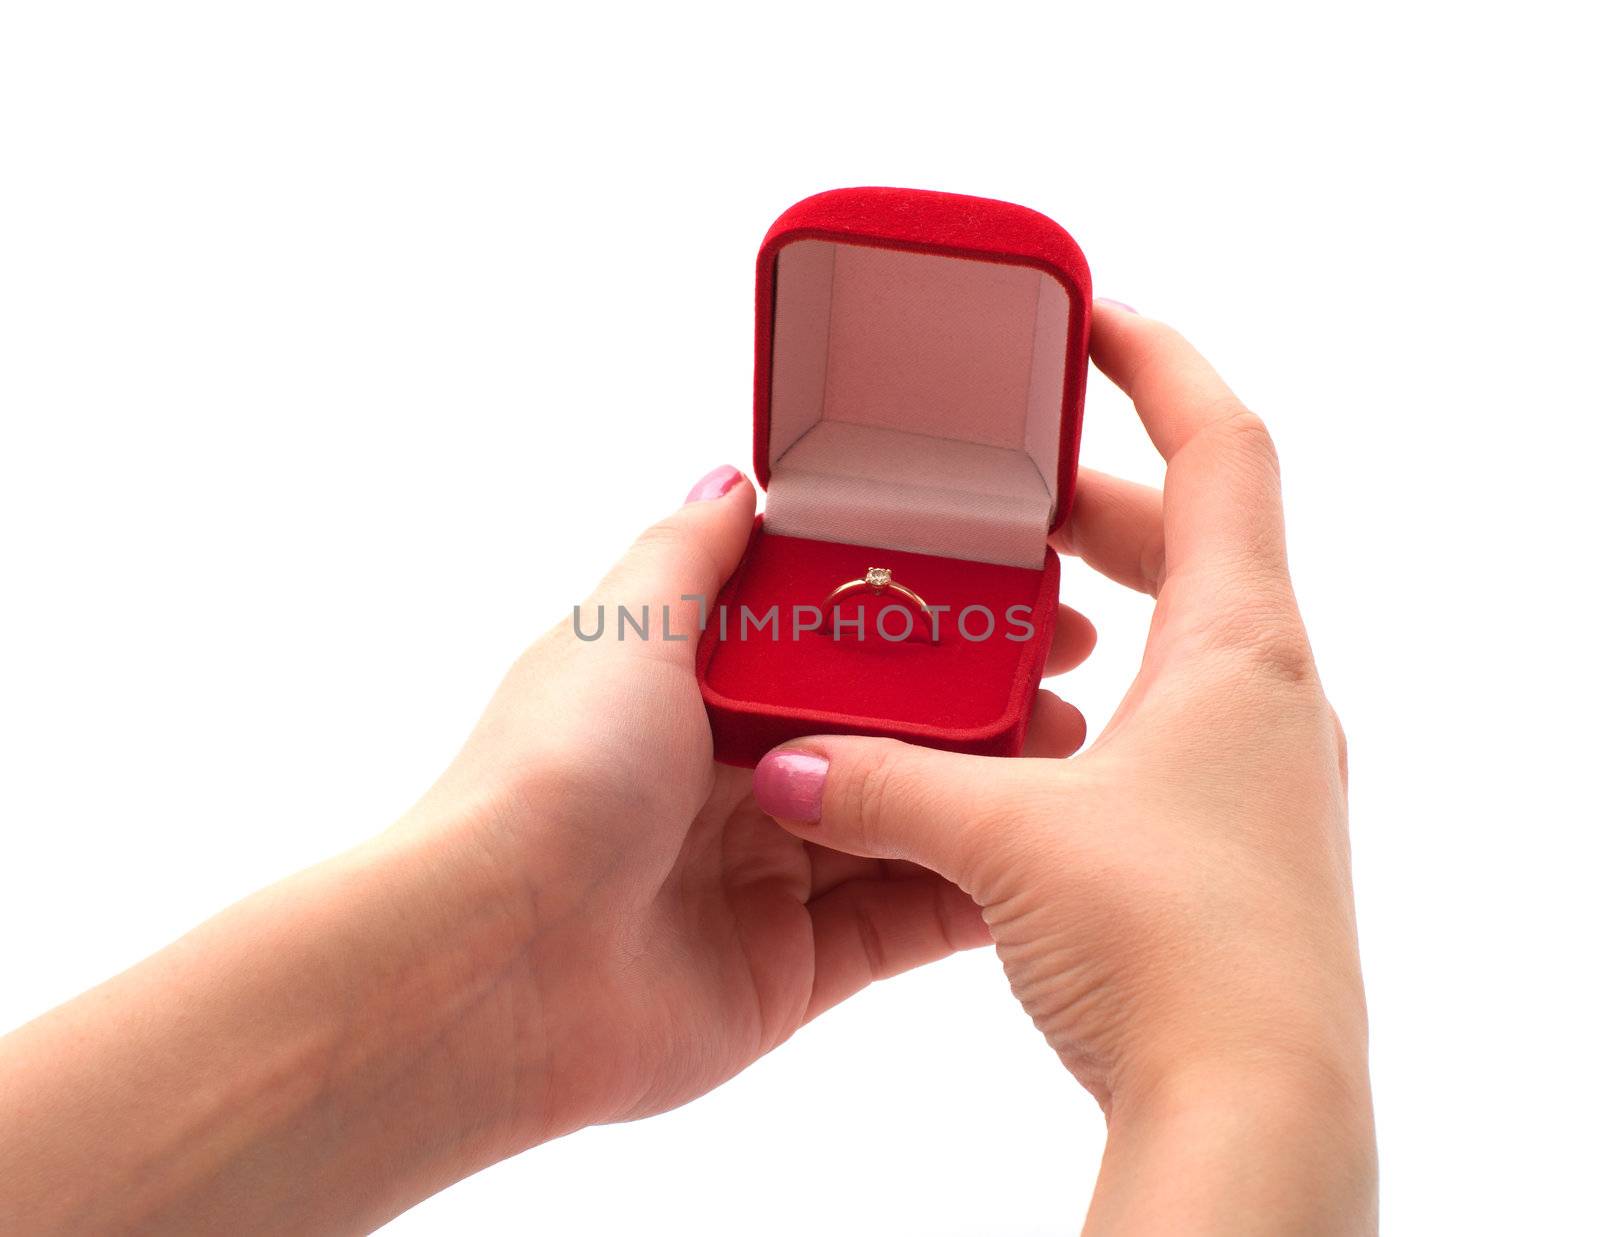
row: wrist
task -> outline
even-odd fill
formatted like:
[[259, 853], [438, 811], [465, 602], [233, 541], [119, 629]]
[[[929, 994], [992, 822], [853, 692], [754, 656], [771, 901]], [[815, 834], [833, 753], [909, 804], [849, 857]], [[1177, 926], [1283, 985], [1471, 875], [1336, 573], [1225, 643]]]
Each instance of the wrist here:
[[[601, 1052], [592, 991], [603, 968], [596, 957], [595, 907], [609, 902], [610, 866], [620, 862], [616, 846], [599, 844], [590, 819], [572, 816], [572, 803], [591, 802], [594, 797], [565, 792], [559, 770], [527, 780], [514, 796], [467, 804], [448, 796], [432, 795], [391, 829], [348, 858], [372, 865], [413, 909], [405, 929], [408, 950], [421, 961], [432, 1035], [450, 1034], [461, 1041], [440, 1063], [453, 1071], [448, 1083], [450, 1125], [475, 1169], [591, 1124], [613, 1119], [624, 1100], [615, 1094], [617, 1081], [599, 1063], [617, 1055]], [[412, 1042], [420, 1026], [404, 1034]]]
[[1255, 1058], [1204, 1064], [1117, 1090], [1109, 1108], [1106, 1152], [1086, 1232], [1116, 1232], [1138, 1228], [1227, 1233], [1302, 1231], [1356, 1233], [1376, 1232], [1376, 1159], [1369, 1085], [1365, 1068], [1337, 1058], [1275, 1058], [1264, 1054]]
[[[302, 1105], [289, 1107], [276, 1118], [287, 1136], [304, 1129], [337, 1129], [339, 1138], [302, 1172], [330, 1207], [348, 1190], [355, 1205], [374, 1209], [359, 1222], [375, 1223], [544, 1136], [538, 1090], [545, 1045], [537, 1021], [511, 999], [513, 987], [533, 977], [527, 910], [512, 877], [462, 835], [395, 830], [257, 896], [268, 902], [257, 917], [258, 938], [242, 923], [244, 939], [285, 940], [282, 956], [266, 960], [257, 983], [262, 997], [286, 1008], [280, 1023], [261, 1036], [264, 1057], [287, 1044], [290, 1056], [276, 1065], [279, 1073], [305, 1072], [317, 1083]], [[373, 1198], [373, 1166], [380, 1164], [386, 1197]]]
[[542, 998], [546, 989], [537, 912], [540, 902], [527, 857], [506, 855], [471, 822], [418, 826], [407, 820], [339, 861], [382, 892], [384, 921], [375, 922], [368, 1009], [363, 1019], [380, 1046], [375, 1053], [397, 1063], [413, 1062], [403, 1088], [431, 1111], [437, 1143], [461, 1176], [573, 1128], [548, 1108], [552, 1027]]

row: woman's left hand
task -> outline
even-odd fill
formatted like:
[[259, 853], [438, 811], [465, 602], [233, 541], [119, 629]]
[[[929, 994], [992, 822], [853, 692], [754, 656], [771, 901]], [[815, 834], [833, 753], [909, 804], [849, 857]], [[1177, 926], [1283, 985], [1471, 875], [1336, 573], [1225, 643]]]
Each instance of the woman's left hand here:
[[[724, 466], [696, 486], [683, 508], [645, 533], [581, 609], [581, 630], [591, 637], [605, 614], [601, 639], [578, 639], [575, 618], [541, 638], [515, 665], [459, 759], [400, 829], [469, 838], [524, 884], [529, 958], [523, 1005], [508, 1005], [503, 1035], [484, 1037], [486, 1053], [514, 1061], [513, 1028], [528, 1018], [540, 1026], [540, 1091], [550, 1102], [512, 1116], [513, 1141], [524, 1144], [585, 1124], [639, 1117], [676, 1106], [716, 1086], [789, 1037], [801, 1024], [875, 980], [990, 941], [981, 913], [962, 890], [921, 868], [849, 856], [802, 841], [774, 825], [752, 800], [750, 772], [713, 764], [711, 734], [694, 672], [697, 623], [744, 552], [753, 517], [753, 487], [736, 470]], [[1036, 736], [1059, 756], [1081, 744], [1084, 722], [1075, 709], [1042, 692]], [[1068, 610], [1060, 623], [1052, 670], [1080, 662], [1094, 642], [1088, 622]], [[649, 615], [650, 639], [618, 632], [618, 606]], [[675, 641], [661, 639], [667, 611]]]
[[[608, 636], [590, 642], [564, 622], [520, 658], [457, 759], [414, 809], [374, 841], [251, 896], [138, 966], [0, 1040], [0, 1232], [247, 1231], [336, 1232], [370, 1228], [487, 1164], [583, 1125], [640, 1117], [686, 1102], [736, 1073], [815, 1015], [872, 981], [990, 939], [977, 907], [954, 886], [916, 866], [843, 855], [792, 836], [754, 806], [749, 772], [717, 766], [694, 670], [697, 620], [745, 551], [755, 498], [745, 478], [725, 467], [698, 484], [683, 508], [645, 533], [583, 608], [586, 636], [605, 605]], [[1035, 752], [1065, 755], [1083, 741], [1078, 711], [1042, 691], [1029, 738]], [[1063, 609], [1052, 659], [1058, 670], [1082, 660], [1094, 639], [1086, 620]], [[652, 639], [616, 639], [616, 606], [651, 613]], [[684, 639], [662, 640], [663, 607]]]

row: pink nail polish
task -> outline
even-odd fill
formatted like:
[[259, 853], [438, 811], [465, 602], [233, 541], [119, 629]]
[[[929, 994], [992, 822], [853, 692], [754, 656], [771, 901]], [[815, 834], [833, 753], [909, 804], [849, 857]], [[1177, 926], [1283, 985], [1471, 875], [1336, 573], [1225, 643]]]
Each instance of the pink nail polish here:
[[740, 479], [742, 475], [738, 469], [730, 465], [722, 465], [712, 470], [693, 486], [685, 499], [685, 504], [717, 499], [729, 492]]
[[754, 792], [757, 803], [768, 815], [788, 820], [814, 822], [821, 817], [823, 793], [828, 767], [826, 758], [813, 754], [795, 751], [769, 752], [757, 765], [754, 776]]
[[1137, 315], [1138, 311], [1128, 304], [1109, 298], [1096, 298], [1097, 303], [1110, 305], [1130, 313]]

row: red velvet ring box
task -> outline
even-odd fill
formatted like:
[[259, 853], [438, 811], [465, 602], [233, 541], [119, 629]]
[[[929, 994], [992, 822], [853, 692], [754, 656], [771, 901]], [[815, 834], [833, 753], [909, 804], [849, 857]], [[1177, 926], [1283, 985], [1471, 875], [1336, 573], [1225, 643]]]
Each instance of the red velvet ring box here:
[[[771, 226], [757, 256], [754, 471], [768, 496], [743, 560], [706, 616], [696, 665], [720, 761], [751, 766], [777, 743], [816, 732], [890, 736], [939, 748], [999, 756], [1019, 753], [1055, 622], [1060, 564], [1046, 537], [1066, 520], [1073, 494], [1087, 363], [1091, 294], [1087, 264], [1069, 234], [1045, 216], [1017, 205], [961, 195], [885, 188], [822, 192], [791, 207]], [[941, 613], [937, 642], [909, 612], [881, 612], [904, 598], [863, 589], [823, 619], [819, 607], [838, 584], [863, 577], [868, 567], [884, 567]]]

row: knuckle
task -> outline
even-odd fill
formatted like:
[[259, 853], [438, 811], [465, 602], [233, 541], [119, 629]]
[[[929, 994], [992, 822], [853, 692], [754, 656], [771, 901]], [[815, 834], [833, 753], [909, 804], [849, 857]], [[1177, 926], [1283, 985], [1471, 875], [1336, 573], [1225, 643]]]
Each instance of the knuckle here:
[[855, 822], [861, 839], [869, 849], [881, 849], [885, 822], [895, 795], [895, 761], [893, 748], [874, 744], [858, 760], [852, 769], [847, 791], [847, 813]]
[[1314, 658], [1308, 641], [1302, 631], [1281, 631], [1272, 633], [1253, 646], [1254, 662], [1268, 677], [1293, 685], [1315, 684], [1317, 679]]
[[691, 543], [686, 530], [679, 524], [669, 518], [658, 522], [646, 528], [636, 539], [634, 545], [635, 550], [648, 553], [661, 551], [678, 552]]
[[1317, 678], [1314, 658], [1310, 646], [1303, 633], [1282, 632], [1273, 634], [1252, 644], [1247, 650], [1251, 665], [1270, 681], [1294, 687], [1316, 686]]
[[1242, 404], [1232, 394], [1224, 394], [1205, 402], [1197, 410], [1203, 423], [1202, 427], [1178, 452], [1179, 457], [1191, 451], [1206, 457], [1209, 467], [1230, 468], [1258, 474], [1275, 485], [1281, 482], [1280, 460], [1275, 441], [1262, 418]]
[[1214, 651], [1238, 658], [1251, 670], [1273, 682], [1309, 687], [1318, 683], [1314, 657], [1307, 635], [1292, 608], [1286, 609], [1268, 596], [1249, 604], [1237, 606], [1211, 623], [1206, 634], [1207, 642]]
[[1214, 425], [1214, 432], [1242, 458], [1268, 468], [1275, 474], [1279, 469], [1279, 458], [1276, 445], [1262, 417], [1234, 401], [1231, 411]]
[[636, 539], [628, 556], [637, 572], [653, 580], [666, 571], [668, 577], [683, 581], [720, 578], [721, 573], [703, 538], [694, 530], [674, 517], [669, 517], [646, 528]]

